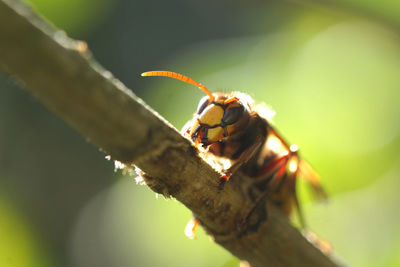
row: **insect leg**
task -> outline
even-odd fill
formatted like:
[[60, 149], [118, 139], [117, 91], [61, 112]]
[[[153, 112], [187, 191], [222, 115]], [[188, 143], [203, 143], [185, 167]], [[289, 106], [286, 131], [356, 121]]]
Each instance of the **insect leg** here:
[[194, 239], [196, 236], [196, 230], [198, 226], [200, 223], [198, 219], [192, 218], [187, 224], [185, 228], [185, 235], [190, 239]]
[[[326, 193], [321, 185], [320, 181], [319, 176], [306, 161], [302, 160], [299, 160], [298, 165], [299, 172], [301, 175], [311, 186], [317, 199], [322, 200], [327, 200], [327, 197], [328, 198]], [[290, 147], [289, 145], [279, 133], [270, 125], [268, 127], [269, 132], [275, 135], [290, 152]], [[295, 152], [296, 154], [297, 156], [297, 152]]]
[[235, 161], [233, 165], [228, 169], [223, 171], [223, 174], [220, 179], [219, 186], [221, 189], [225, 183], [235, 171], [236, 171], [253, 156], [260, 146], [263, 144], [264, 140], [263, 136], [259, 135], [258, 135], [253, 143], [245, 149]]
[[[264, 202], [270, 194], [275, 192], [280, 189], [280, 188], [286, 180], [287, 179], [286, 170], [287, 162], [287, 158], [286, 156], [286, 161], [283, 166], [281, 166], [269, 179], [271, 184], [272, 181], [275, 185], [272, 189], [272, 187], [268, 187], [266, 191], [265, 191], [257, 198], [249, 212], [247, 214], [242, 224], [246, 224], [252, 214], [260, 204]], [[276, 160], [280, 160], [282, 158], [280, 158]]]
[[300, 160], [297, 154], [297, 152], [293, 152], [288, 164], [289, 164], [288, 171], [287, 170], [288, 180], [287, 185], [289, 192], [289, 196], [288, 196], [293, 203], [297, 212], [298, 217], [301, 228], [305, 229], [306, 225], [305, 221], [301, 207], [300, 202], [298, 198], [296, 190], [297, 180], [299, 172], [299, 166]]
[[296, 184], [297, 174], [295, 174], [294, 177], [290, 177], [291, 181], [292, 180], [290, 184], [290, 188], [292, 192], [293, 199], [296, 209], [298, 216], [299, 221], [301, 228], [305, 229], [306, 228], [306, 224], [302, 210], [298, 197], [296, 191]]
[[275, 158], [277, 159], [272, 160], [266, 164], [260, 167], [255, 176], [258, 177], [265, 177], [269, 176], [279, 167], [286, 161], [289, 155], [288, 154], [281, 157]]

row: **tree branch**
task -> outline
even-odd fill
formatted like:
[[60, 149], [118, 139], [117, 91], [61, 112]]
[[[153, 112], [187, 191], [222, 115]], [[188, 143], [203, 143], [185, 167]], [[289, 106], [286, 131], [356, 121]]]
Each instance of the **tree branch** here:
[[253, 204], [246, 192], [246, 188], [251, 186], [247, 179], [239, 174], [233, 176], [222, 191], [218, 190], [219, 174], [215, 171], [200, 158], [190, 143], [162, 118], [153, 111], [93, 59], [85, 43], [68, 38], [62, 31], [55, 30], [42, 21], [28, 8], [17, 1], [0, 0], [0, 67], [18, 80], [25, 89], [37, 97], [40, 101], [113, 159], [129, 165], [134, 164], [145, 172], [146, 182], [154, 191], [175, 197], [192, 211], [215, 241], [241, 259], [246, 260], [255, 266], [337, 266], [332, 261], [309, 243], [288, 221], [275, 207], [269, 205], [267, 220], [264, 206], [257, 210], [246, 225], [241, 224]]

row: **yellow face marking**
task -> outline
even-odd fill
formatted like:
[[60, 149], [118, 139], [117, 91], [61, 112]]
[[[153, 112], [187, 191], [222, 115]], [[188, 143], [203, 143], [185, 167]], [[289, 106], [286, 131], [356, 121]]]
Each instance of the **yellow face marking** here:
[[215, 142], [221, 140], [223, 137], [223, 132], [224, 132], [222, 127], [215, 127], [217, 128], [212, 128], [208, 129], [208, 133], [207, 135], [208, 141]]
[[203, 124], [205, 124], [211, 126], [220, 124], [223, 116], [224, 115], [224, 111], [222, 107], [214, 105], [210, 105], [206, 107], [206, 108], [199, 117], [200, 122]]

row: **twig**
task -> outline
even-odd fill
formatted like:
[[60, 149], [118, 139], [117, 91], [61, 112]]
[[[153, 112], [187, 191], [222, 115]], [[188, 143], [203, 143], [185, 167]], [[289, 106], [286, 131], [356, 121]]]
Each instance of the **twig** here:
[[62, 31], [54, 30], [39, 18], [27, 7], [17, 1], [0, 0], [0, 67], [19, 81], [22, 87], [34, 95], [40, 101], [113, 159], [128, 165], [136, 165], [146, 173], [146, 182], [154, 191], [172, 196], [191, 209], [214, 240], [239, 258], [246, 260], [255, 266], [337, 266], [331, 260], [314, 247], [272, 206], [268, 208], [268, 220], [264, 209], [259, 208], [246, 226], [241, 224], [252, 204], [245, 189], [248, 185], [245, 178], [235, 174], [222, 191], [218, 190], [219, 174], [198, 157], [192, 145], [164, 120], [146, 105], [93, 59], [85, 43], [68, 38]]

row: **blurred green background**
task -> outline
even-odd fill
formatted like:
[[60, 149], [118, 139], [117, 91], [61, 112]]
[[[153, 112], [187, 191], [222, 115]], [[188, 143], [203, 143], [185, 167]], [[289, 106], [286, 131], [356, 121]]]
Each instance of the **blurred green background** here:
[[[86, 40], [95, 57], [137, 94], [179, 129], [192, 115], [202, 94], [194, 87], [169, 79], [141, 79], [139, 75], [143, 71], [165, 69], [186, 74], [214, 91], [246, 91], [259, 102], [265, 102], [276, 111], [275, 124], [288, 140], [300, 146], [302, 154], [318, 171], [330, 196], [328, 206], [313, 202], [305, 185], [301, 184], [301, 196], [310, 228], [333, 245], [335, 252], [350, 266], [400, 266], [400, 197], [397, 191], [400, 185], [400, 106], [400, 5], [398, 0], [376, 1], [347, 0], [343, 1], [193, 1], [176, 0], [151, 2], [140, 0], [29, 0], [34, 8], [55, 25], [75, 38]], [[191, 213], [177, 201], [158, 197], [145, 186], [136, 185], [134, 178], [115, 172], [113, 164], [105, 159], [103, 154], [23, 91], [5, 73], [0, 76], [0, 267], [73, 266], [81, 267], [176, 266], [238, 266], [238, 260], [211, 241], [201, 230], [197, 241], [188, 240], [182, 233]]]

